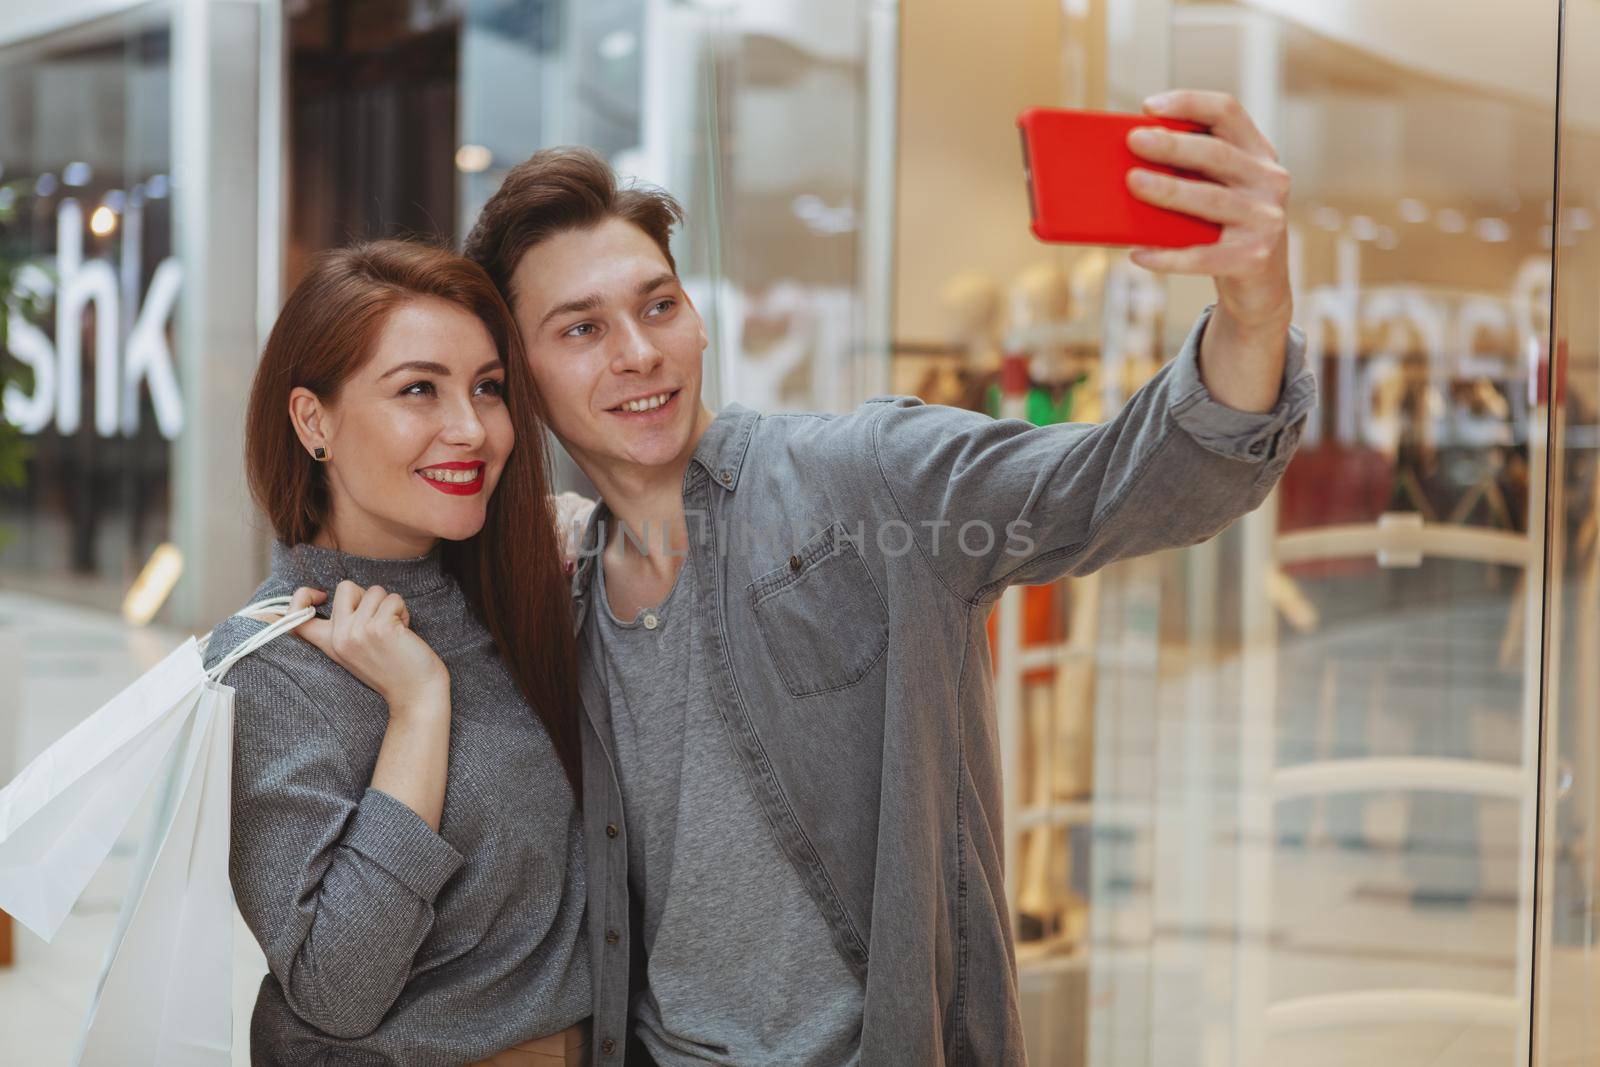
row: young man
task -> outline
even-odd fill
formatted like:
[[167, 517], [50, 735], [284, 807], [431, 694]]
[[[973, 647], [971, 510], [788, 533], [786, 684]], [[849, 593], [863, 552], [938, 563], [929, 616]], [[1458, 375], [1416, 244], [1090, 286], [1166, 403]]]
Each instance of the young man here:
[[1267, 142], [1231, 97], [1181, 91], [1150, 101], [1149, 110], [1210, 126], [1213, 137], [1152, 131], [1129, 142], [1142, 157], [1204, 173], [1218, 185], [1135, 171], [1129, 182], [1139, 197], [1224, 223], [1222, 242], [1204, 249], [1134, 253], [1148, 269], [1213, 274], [1219, 295], [1177, 357], [1109, 423], [1038, 428], [902, 398], [871, 401], [846, 415], [765, 415], [733, 405], [714, 416], [700, 402], [705, 328], [679, 282], [668, 244], [678, 205], [656, 190], [618, 188], [607, 164], [584, 149], [547, 150], [514, 169], [481, 214], [466, 248], [509, 297], [555, 433], [602, 494], [574, 577], [587, 719], [584, 772], [598, 1063], [827, 1065], [1024, 1064], [1012, 941], [1002, 883], [1000, 766], [985, 619], [1005, 587], [1089, 572], [1116, 559], [1206, 539], [1261, 502], [1288, 462], [1314, 394], [1290, 320], [1284, 217], [1288, 180]]

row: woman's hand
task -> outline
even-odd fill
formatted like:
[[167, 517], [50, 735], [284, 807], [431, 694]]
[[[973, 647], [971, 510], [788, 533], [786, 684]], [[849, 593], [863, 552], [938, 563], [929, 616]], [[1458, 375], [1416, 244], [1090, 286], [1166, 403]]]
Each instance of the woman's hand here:
[[[342, 581], [333, 592], [331, 619], [312, 618], [294, 631], [387, 701], [392, 717], [412, 710], [448, 708], [449, 673], [435, 652], [409, 628], [410, 616], [402, 597], [375, 586], [365, 589], [350, 581]], [[293, 594], [289, 612], [326, 602], [326, 592], [302, 587]]]
[[564, 569], [569, 576], [575, 571], [578, 554], [582, 546], [582, 538], [596, 502], [574, 492], [567, 491], [553, 497], [552, 501], [556, 514], [558, 538], [561, 545]]

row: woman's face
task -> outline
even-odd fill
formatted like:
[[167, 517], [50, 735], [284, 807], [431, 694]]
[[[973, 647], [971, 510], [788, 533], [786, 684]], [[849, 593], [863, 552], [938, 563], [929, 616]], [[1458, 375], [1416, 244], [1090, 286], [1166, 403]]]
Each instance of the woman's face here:
[[352, 554], [397, 559], [425, 554], [439, 539], [462, 540], [477, 534], [485, 522], [487, 505], [515, 441], [510, 416], [503, 398], [505, 371], [490, 333], [477, 316], [440, 298], [420, 297], [403, 304], [388, 316], [371, 359], [346, 382], [336, 399], [328, 403], [301, 387], [291, 393], [290, 412], [306, 450], [324, 447], [329, 455], [323, 466], [331, 489], [331, 519], [318, 539]]

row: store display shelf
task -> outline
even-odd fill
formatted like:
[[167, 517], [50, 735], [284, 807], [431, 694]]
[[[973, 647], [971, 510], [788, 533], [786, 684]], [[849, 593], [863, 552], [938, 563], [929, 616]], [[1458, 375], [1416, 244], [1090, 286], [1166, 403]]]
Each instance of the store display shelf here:
[[1065, 972], [1082, 969], [1087, 965], [1089, 954], [1087, 944], [1081, 939], [1068, 936], [1064, 936], [1046, 940], [1020, 943], [1016, 946], [1017, 964], [1019, 971], [1032, 975], [1053, 972]]
[[1023, 649], [1019, 656], [1020, 669], [1025, 672], [1065, 666], [1070, 663], [1091, 660], [1094, 655], [1094, 649], [1069, 646], [1044, 646]]
[[1516, 1027], [1520, 1022], [1527, 1004], [1515, 997], [1461, 991], [1386, 989], [1301, 997], [1273, 1004], [1267, 1011], [1268, 1028], [1280, 1032], [1360, 1025], [1378, 1025], [1402, 1023], [1428, 1023]]
[[1093, 821], [1093, 804], [1087, 800], [1061, 802], [1041, 807], [1025, 807], [1019, 810], [1014, 824], [1020, 831], [1048, 825], [1078, 825]]
[[1521, 767], [1478, 760], [1435, 758], [1373, 758], [1336, 760], [1280, 768], [1272, 774], [1272, 786], [1276, 799], [1351, 793], [1433, 791], [1519, 800], [1528, 788], [1527, 772]]
[[1427, 522], [1412, 514], [1391, 514], [1382, 516], [1377, 524], [1356, 524], [1329, 526], [1283, 534], [1277, 540], [1277, 561], [1280, 565], [1372, 556], [1389, 565], [1418, 566], [1424, 557], [1457, 559], [1527, 567], [1532, 553], [1543, 549], [1524, 534]]

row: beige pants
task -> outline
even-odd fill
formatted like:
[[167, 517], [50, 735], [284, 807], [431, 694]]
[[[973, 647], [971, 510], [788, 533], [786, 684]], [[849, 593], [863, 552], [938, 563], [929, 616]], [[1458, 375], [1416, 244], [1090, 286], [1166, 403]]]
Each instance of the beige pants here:
[[559, 1033], [515, 1046], [477, 1063], [472, 1067], [583, 1067], [587, 1064], [590, 1041], [590, 1023], [586, 1020]]

